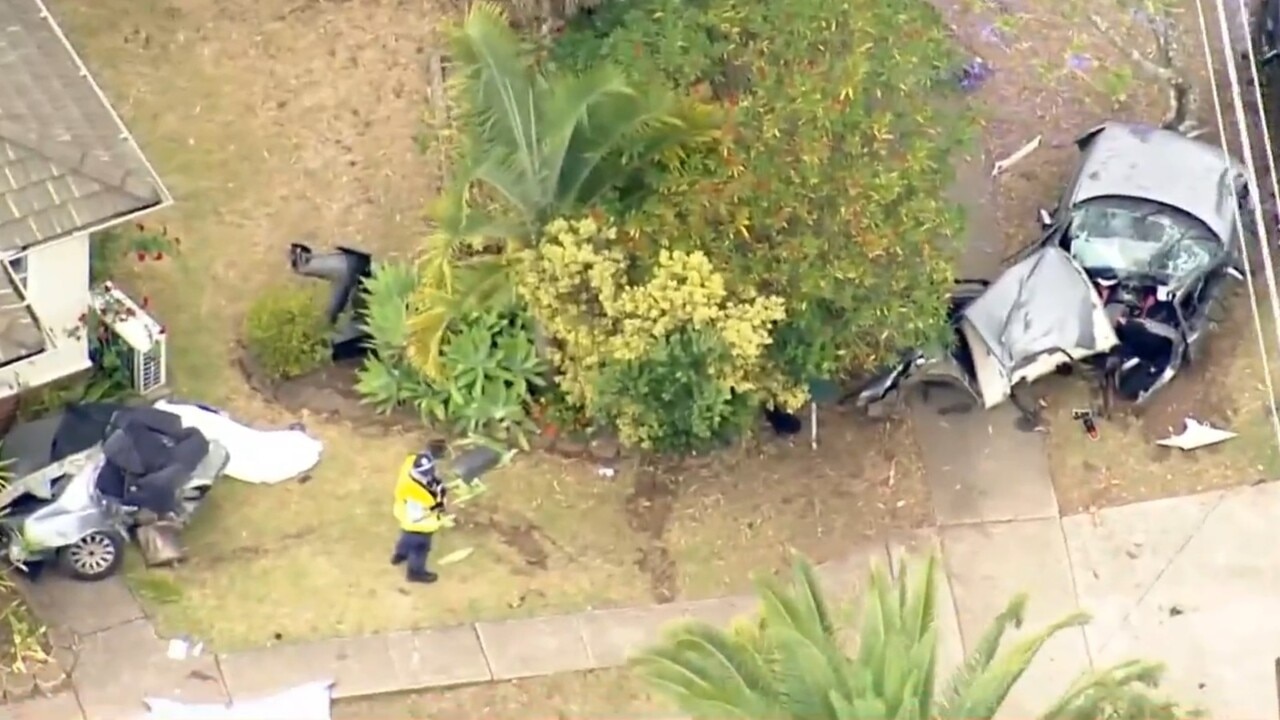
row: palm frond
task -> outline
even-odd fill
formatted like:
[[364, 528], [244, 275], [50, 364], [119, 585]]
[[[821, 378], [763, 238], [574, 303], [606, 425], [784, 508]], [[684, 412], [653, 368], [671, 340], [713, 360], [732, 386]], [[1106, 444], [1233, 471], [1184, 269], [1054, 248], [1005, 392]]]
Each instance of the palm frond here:
[[[639, 97], [621, 72], [610, 66], [602, 66], [582, 75], [556, 78], [550, 85], [547, 122], [548, 134], [547, 161], [554, 184], [554, 194], [559, 206], [552, 211], [559, 212], [568, 207], [585, 207], [595, 198], [581, 196], [579, 189], [584, 178], [603, 162], [620, 161], [617, 144], [620, 139], [632, 133], [639, 116]], [[609, 178], [601, 192], [609, 187], [618, 178]]]
[[499, 6], [487, 0], [479, 0], [471, 8], [461, 27], [453, 36], [453, 61], [463, 89], [462, 112], [465, 125], [485, 147], [478, 152], [485, 158], [501, 154], [518, 165], [523, 175], [529, 178], [539, 178], [542, 139], [540, 135], [539, 116], [541, 81], [534, 71], [519, 37], [510, 25], [506, 12]]
[[943, 715], [952, 715], [951, 710], [960, 700], [977, 677], [987, 669], [998, 651], [1005, 634], [1010, 628], [1020, 628], [1023, 622], [1028, 597], [1024, 594], [1020, 594], [1013, 597], [1003, 611], [993, 620], [963, 664], [953, 675], [939, 703]]
[[1101, 717], [1110, 720], [1171, 720], [1201, 716], [1201, 711], [1182, 707], [1177, 703], [1156, 694], [1155, 690], [1163, 676], [1164, 666], [1160, 663], [1138, 660], [1130, 660], [1080, 676], [1054, 705], [1041, 716], [1042, 720], [1094, 720]]
[[678, 102], [667, 92], [653, 93], [608, 96], [591, 109], [590, 122], [580, 125], [570, 144], [565, 168], [561, 172], [558, 196], [569, 202], [584, 206], [594, 203], [607, 191], [624, 183], [647, 165], [658, 161], [673, 150], [686, 148], [714, 137], [719, 131], [718, 116], [712, 113], [683, 112], [689, 105]]
[[635, 666], [680, 707], [691, 714], [712, 711], [719, 717], [767, 718], [775, 708], [770, 700], [772, 686], [766, 665], [757, 648], [718, 628], [702, 623], [683, 623], [668, 631], [662, 644], [638, 655], [633, 660]]
[[982, 672], [973, 678], [948, 708], [945, 716], [957, 719], [972, 720], [983, 720], [992, 717], [1007, 697], [1014, 684], [1020, 679], [1043, 646], [1053, 636], [1065, 629], [1085, 625], [1089, 620], [1087, 613], [1075, 613], [1051, 624], [1041, 631], [1019, 642], [1006, 652], [999, 653]]

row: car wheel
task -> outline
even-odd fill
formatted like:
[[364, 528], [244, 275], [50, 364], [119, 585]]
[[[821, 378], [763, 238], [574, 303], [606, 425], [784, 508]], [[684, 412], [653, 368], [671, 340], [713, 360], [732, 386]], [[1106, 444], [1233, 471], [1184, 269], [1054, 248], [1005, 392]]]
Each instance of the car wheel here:
[[116, 531], [93, 531], [82, 537], [74, 543], [59, 550], [58, 559], [61, 567], [68, 575], [77, 580], [92, 582], [103, 580], [117, 573], [123, 563], [127, 542], [126, 536]]

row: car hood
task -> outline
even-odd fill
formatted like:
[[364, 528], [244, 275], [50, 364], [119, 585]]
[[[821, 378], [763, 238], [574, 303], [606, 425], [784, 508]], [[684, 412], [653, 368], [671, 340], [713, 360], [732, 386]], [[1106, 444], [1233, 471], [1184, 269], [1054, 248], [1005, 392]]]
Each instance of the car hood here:
[[1049, 246], [1005, 270], [980, 297], [964, 309], [960, 329], [964, 333], [973, 356], [975, 377], [985, 403], [990, 407], [1008, 396], [1010, 386], [1022, 381], [1031, 381], [1053, 371], [1059, 364], [1083, 359], [1109, 350], [1119, 342], [1106, 317], [1096, 290], [1084, 271], [1060, 248]]
[[1226, 156], [1221, 148], [1186, 137], [1173, 131], [1138, 125], [1112, 122], [1099, 127], [1078, 141], [1084, 155], [1079, 179], [1071, 194], [1071, 205], [1097, 198], [1111, 196], [1133, 197], [1165, 204], [1185, 211], [1205, 223], [1223, 243], [1227, 244], [1235, 225], [1235, 205], [1233, 175], [1242, 171], [1240, 164]]

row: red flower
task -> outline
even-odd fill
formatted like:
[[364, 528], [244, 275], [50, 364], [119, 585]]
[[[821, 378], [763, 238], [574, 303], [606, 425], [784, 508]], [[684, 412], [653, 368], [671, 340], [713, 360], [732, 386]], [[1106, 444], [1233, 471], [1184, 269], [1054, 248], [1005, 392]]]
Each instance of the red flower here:
[[147, 258], [147, 254], [143, 251], [140, 250], [136, 252], [136, 258], [138, 262], [145, 262]]
[[161, 251], [156, 251], [153, 256], [153, 259], [158, 261], [164, 259], [164, 253]]

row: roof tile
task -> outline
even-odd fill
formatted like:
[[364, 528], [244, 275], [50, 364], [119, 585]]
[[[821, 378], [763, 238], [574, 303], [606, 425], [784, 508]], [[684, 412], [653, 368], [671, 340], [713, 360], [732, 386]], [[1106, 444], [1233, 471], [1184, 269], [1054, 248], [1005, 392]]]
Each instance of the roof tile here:
[[[159, 204], [165, 196], [163, 188], [85, 72], [73, 50], [66, 43], [40, 0], [0, 0], [0, 252], [10, 251]], [[10, 203], [23, 214], [31, 214], [30, 223], [13, 221], [6, 204]], [[34, 224], [40, 235], [32, 237], [30, 225]]]

